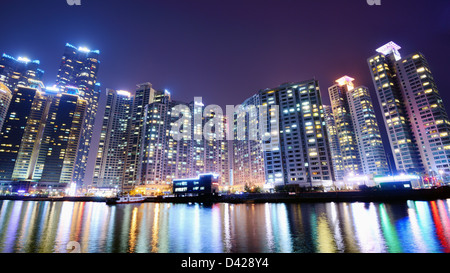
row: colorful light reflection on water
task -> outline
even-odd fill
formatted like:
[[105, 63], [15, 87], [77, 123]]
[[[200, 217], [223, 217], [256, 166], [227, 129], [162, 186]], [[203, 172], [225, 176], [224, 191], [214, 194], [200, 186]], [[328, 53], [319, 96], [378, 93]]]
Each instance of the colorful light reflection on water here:
[[184, 204], [150, 203], [109, 206], [103, 203], [87, 202], [44, 202], [0, 201], [0, 252], [53, 253], [68, 253], [68, 242], [77, 242], [82, 253], [112, 253], [116, 252], [149, 253], [153, 252], [168, 253], [269, 253], [315, 252], [326, 253], [344, 252], [383, 253], [387, 252], [402, 253], [412, 252], [421, 253], [450, 252], [450, 200], [412, 201], [400, 203], [366, 203], [264, 204]]

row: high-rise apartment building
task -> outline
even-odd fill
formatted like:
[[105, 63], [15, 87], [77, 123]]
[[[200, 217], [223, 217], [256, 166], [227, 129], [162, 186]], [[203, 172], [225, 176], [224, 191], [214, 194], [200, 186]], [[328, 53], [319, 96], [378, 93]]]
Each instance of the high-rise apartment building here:
[[[348, 76], [344, 76], [337, 80], [337, 84], [329, 88], [329, 93], [332, 106], [332, 114], [337, 135], [337, 140], [342, 159], [342, 163], [344, 171], [344, 176], [361, 174], [368, 175], [385, 175], [389, 173], [389, 169], [380, 132], [373, 105], [368, 88], [363, 86], [355, 87], [353, 83], [354, 79]], [[331, 125], [328, 132], [332, 134], [333, 126]], [[338, 164], [335, 169], [341, 169]]]
[[[33, 151], [35, 143], [39, 143], [38, 132], [42, 123], [47, 105], [47, 99], [42, 91], [33, 88], [23, 87], [19, 87], [13, 94], [3, 127], [0, 133], [0, 180], [12, 180], [12, 178], [19, 154], [28, 153], [29, 148], [25, 149], [24, 145], [29, 146]], [[35, 132], [33, 138], [31, 132]]]
[[142, 184], [160, 186], [165, 186], [169, 185], [173, 178], [178, 178], [176, 172], [177, 159], [176, 147], [177, 143], [171, 141], [170, 128], [170, 111], [172, 103], [168, 100], [164, 100], [146, 105], [144, 111], [144, 119], [141, 144], [139, 166], [141, 181]]
[[340, 147], [336, 126], [331, 106], [329, 105], [323, 105], [326, 123], [331, 155], [332, 155], [333, 168], [336, 181], [343, 181], [345, 176], [344, 169]]
[[132, 189], [132, 187], [141, 183], [140, 157], [141, 143], [143, 137], [143, 133], [145, 109], [146, 106], [154, 102], [160, 102], [167, 96], [171, 97], [168, 92], [156, 90], [153, 88], [151, 83], [148, 82], [137, 85], [132, 109], [130, 131], [126, 164], [124, 183], [124, 188]]
[[77, 95], [75, 90], [67, 90], [67, 93], [62, 93], [57, 89], [49, 88], [45, 89], [24, 87], [19, 86], [13, 97], [7, 114], [7, 118], [0, 134], [0, 179], [4, 180], [25, 181], [33, 180], [42, 182], [63, 183], [70, 183], [72, 177], [82, 120], [85, 112], [86, 102]]
[[83, 184], [91, 143], [95, 118], [98, 108], [98, 102], [100, 90], [100, 85], [97, 81], [97, 76], [100, 63], [99, 58], [100, 51], [96, 50], [91, 50], [85, 47], [76, 47], [68, 43], [65, 47], [57, 77], [56, 84], [62, 91], [66, 93], [67, 87], [74, 87], [78, 89], [78, 94], [82, 99], [86, 101], [86, 111], [83, 120], [73, 175], [72, 180], [77, 183], [79, 189]]
[[13, 95], [11, 91], [6, 85], [1, 82], [0, 83], [0, 133], [3, 126], [7, 113], [12, 97], [12, 95]]
[[[249, 187], [256, 187], [263, 188], [266, 183], [263, 147], [261, 138], [254, 137], [251, 140], [249, 129], [252, 128], [259, 130], [259, 120], [258, 116], [259, 110], [258, 106], [262, 105], [259, 94], [255, 94], [240, 104], [241, 109], [238, 108], [234, 115], [233, 133], [232, 148], [231, 154], [232, 160], [233, 179], [230, 185], [234, 190], [243, 191], [246, 185]], [[238, 131], [240, 130], [246, 134], [242, 139], [238, 139]]]
[[[210, 112], [204, 115], [204, 109], [203, 105], [197, 105], [193, 102], [187, 103], [172, 101], [166, 93], [165, 98], [156, 102], [149, 104], [145, 107], [140, 156], [140, 171], [141, 183], [150, 186], [163, 187], [169, 185], [173, 179], [196, 177], [200, 174], [207, 173], [214, 173], [219, 175], [219, 183], [223, 186], [228, 186], [229, 180], [228, 149], [228, 143], [226, 139], [218, 139], [216, 133], [212, 133], [211, 139], [206, 139], [203, 134], [203, 129], [207, 122], [212, 116]], [[190, 113], [183, 113], [190, 116], [182, 131], [189, 127], [190, 134], [188, 139], [184, 138], [179, 139], [174, 137], [178, 132], [173, 131], [174, 122], [178, 121], [178, 117], [172, 117], [171, 113], [176, 106], [184, 106], [184, 109]], [[198, 112], [201, 116], [196, 125], [194, 121], [194, 112]], [[225, 119], [221, 121], [225, 124]]]
[[35, 170], [38, 156], [41, 145], [43, 134], [48, 116], [53, 96], [57, 94], [51, 89], [38, 89], [37, 94], [34, 99], [31, 112], [29, 114], [26, 127], [25, 126], [13, 173], [12, 175], [12, 179], [21, 181], [28, 180], [32, 180]]
[[106, 105], [100, 135], [99, 146], [96, 159], [93, 178], [93, 187], [106, 187], [111, 188], [116, 187], [122, 189], [124, 181], [125, 169], [126, 163], [129, 131], [131, 119], [131, 110], [133, 103], [133, 97], [130, 92], [121, 90], [118, 91], [110, 89], [106, 89]]
[[[271, 144], [263, 143], [266, 178], [267, 182], [276, 186], [285, 185], [297, 185], [301, 187], [311, 187], [331, 184], [334, 178], [331, 153], [329, 147], [324, 112], [321, 99], [319, 84], [315, 79], [296, 83], [286, 83], [276, 88], [259, 91], [262, 105], [279, 105], [278, 132], [274, 132], [275, 123], [271, 121], [267, 123], [272, 140]], [[274, 139], [279, 136], [278, 141]]]
[[368, 59], [368, 63], [382, 112], [397, 170], [403, 172], [417, 172], [424, 171], [431, 175], [440, 175], [444, 177], [450, 173], [450, 122], [429, 65], [423, 54], [418, 52], [402, 57], [398, 50], [402, 48], [393, 42], [389, 43], [377, 49], [377, 54]]
[[344, 171], [344, 175], [357, 174], [363, 174], [357, 142], [357, 137], [355, 133], [348, 99], [346, 94], [354, 89], [352, 82], [355, 79], [346, 76], [337, 80], [335, 85], [328, 88], [334, 121], [340, 147], [340, 149]]
[[51, 102], [42, 136], [42, 139], [34, 172], [33, 179], [43, 182], [63, 183], [68, 184], [75, 182], [73, 179], [73, 174], [75, 170], [77, 151], [78, 146], [83, 124], [83, 119], [86, 111], [87, 103], [78, 93], [75, 89], [51, 96]]
[[360, 160], [363, 174], [368, 175], [386, 175], [390, 172], [383, 143], [371, 97], [368, 88], [363, 86], [359, 86], [347, 93], [347, 99], [348, 99], [355, 133], [358, 146], [358, 150], [360, 154]]
[[18, 57], [17, 59], [7, 54], [3, 54], [0, 60], [0, 82], [4, 83], [13, 93], [19, 86], [26, 87], [30, 87], [29, 80], [41, 80], [44, 73], [44, 71], [39, 68], [40, 64], [40, 60], [31, 60], [25, 57]]
[[226, 129], [228, 125], [226, 117], [223, 113], [216, 113], [213, 107], [205, 107], [202, 102], [195, 100], [189, 103], [189, 108], [192, 114], [191, 126], [191, 139], [189, 143], [190, 158], [189, 161], [191, 177], [196, 177], [201, 174], [212, 173], [219, 175], [219, 186], [229, 186], [230, 180], [228, 152], [228, 142], [226, 139]]

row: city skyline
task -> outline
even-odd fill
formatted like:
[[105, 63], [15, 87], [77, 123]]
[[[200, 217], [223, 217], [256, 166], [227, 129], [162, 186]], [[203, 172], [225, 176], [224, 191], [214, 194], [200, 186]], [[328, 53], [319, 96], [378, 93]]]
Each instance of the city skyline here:
[[[245, 129], [259, 128], [261, 135], [268, 130], [272, 138], [253, 141], [247, 138], [243, 145], [215, 139], [211, 142], [206, 140], [203, 129], [209, 116], [200, 96], [188, 103], [173, 99], [170, 92], [154, 89], [150, 82], [136, 85], [135, 95], [127, 91], [102, 90], [101, 84], [96, 82], [99, 63], [99, 50], [94, 51], [66, 43], [56, 85], [46, 87], [40, 80], [43, 72], [34, 77], [40, 63], [20, 56], [16, 59], [4, 53], [2, 57], [2, 81], [15, 89], [5, 124], [2, 147], [13, 147], [0, 150], [8, 156], [4, 158], [3, 180], [36, 181], [71, 184], [76, 183], [79, 189], [93, 186], [117, 188], [129, 190], [136, 186], [150, 184], [166, 186], [174, 179], [194, 177], [202, 173], [216, 172], [221, 175], [221, 185], [241, 187], [248, 184], [272, 188], [277, 185], [323, 186], [348, 180], [348, 176], [361, 175], [374, 181], [374, 176], [405, 173], [447, 177], [449, 167], [444, 151], [448, 150], [446, 128], [450, 123], [428, 62], [421, 53], [416, 52], [402, 58], [399, 45], [391, 41], [375, 50], [378, 54], [368, 58], [377, 98], [382, 106], [384, 124], [390, 133], [388, 143], [383, 143], [369, 88], [354, 85], [355, 78], [345, 76], [335, 80], [336, 84], [328, 88], [331, 107], [322, 102], [319, 80], [314, 79], [282, 84], [278, 87], [262, 89], [245, 101]], [[179, 105], [184, 105], [192, 114], [193, 127], [189, 131], [191, 141], [175, 141], [173, 133], [174, 117], [169, 114]], [[278, 116], [273, 120], [272, 113], [265, 126], [260, 114], [256, 120], [247, 107], [274, 105], [278, 108], [258, 111], [277, 110]], [[240, 118], [235, 109], [233, 118], [223, 125], [224, 131], [235, 130], [233, 141], [239, 142]], [[18, 111], [24, 99], [16, 98], [29, 92], [28, 114]], [[419, 128], [429, 136], [429, 130], [435, 129], [434, 140], [426, 138], [427, 144], [417, 142], [421, 136]], [[94, 164], [86, 169], [86, 179], [79, 177], [79, 161], [89, 165], [95, 160]], [[101, 93], [108, 98], [105, 109], [98, 114]], [[120, 97], [129, 98], [125, 108], [115, 109]], [[65, 96], [76, 100], [59, 110]], [[77, 100], [82, 102], [81, 110], [68, 110]], [[98, 149], [89, 154], [89, 149], [97, 144], [93, 139], [100, 137]], [[394, 150], [395, 167], [386, 161]], [[250, 160], [246, 175], [241, 161]], [[252, 171], [262, 182], [251, 182]], [[263, 162], [265, 176], [258, 176]], [[111, 168], [120, 168], [108, 178]], [[413, 110], [420, 112], [419, 124]], [[112, 152], [116, 155], [112, 161], [108, 158]], [[20, 126], [14, 125], [16, 119], [22, 122]], [[412, 153], [404, 158], [403, 151]], [[29, 64], [33, 65], [31, 70], [25, 69]], [[405, 80], [401, 71], [409, 76]], [[417, 126], [412, 126], [413, 116]], [[101, 134], [98, 127], [101, 121]], [[385, 149], [389, 145], [392, 151]], [[101, 182], [107, 178], [109, 182]]]
[[[446, 35], [450, 29], [450, 5], [444, 0], [435, 1], [431, 4], [418, 0], [404, 0], [384, 2], [379, 6], [370, 6], [363, 0], [350, 0], [344, 4], [334, 1], [309, 2], [299, 1], [236, 1], [219, 2], [202, 0], [191, 3], [175, 1], [135, 1], [125, 4], [119, 0], [105, 2], [98, 0], [85, 1], [81, 6], [70, 6], [64, 1], [55, 0], [38, 3], [33, 1], [19, 0], [4, 3], [8, 13], [4, 15], [6, 21], [13, 21], [20, 16], [23, 24], [12, 25], [3, 31], [8, 38], [0, 40], [0, 50], [12, 56], [23, 56], [33, 60], [40, 59], [40, 69], [44, 70], [43, 81], [47, 86], [55, 83], [63, 50], [62, 45], [68, 42], [87, 49], [99, 49], [102, 62], [98, 77], [103, 87], [135, 93], [135, 85], [149, 81], [156, 87], [169, 90], [173, 96], [182, 101], [190, 101], [196, 96], [203, 96], [205, 104], [217, 104], [222, 106], [242, 102], [261, 89], [278, 86], [282, 83], [314, 78], [320, 82], [323, 104], [331, 104], [325, 88], [334, 84], [334, 80], [345, 74], [358, 79], [358, 84], [369, 87], [386, 151], [390, 149], [389, 141], [370, 75], [367, 71], [367, 54], [388, 41], [395, 41], [403, 47], [404, 52], [420, 51], [428, 58], [439, 90], [450, 90], [450, 83], [447, 79], [447, 63], [450, 58], [447, 46], [450, 42], [450, 36]], [[445, 109], [450, 112], [450, 92], [441, 92]], [[33, 25], [38, 31], [22, 35], [24, 25]], [[46, 17], [53, 18], [53, 23], [41, 19]], [[91, 161], [86, 168], [91, 168], [96, 162]], [[390, 20], [375, 20], [381, 16]], [[394, 157], [387, 159], [393, 165]], [[118, 15], [113, 10], [122, 10]], [[84, 18], [71, 20], [66, 18]]]

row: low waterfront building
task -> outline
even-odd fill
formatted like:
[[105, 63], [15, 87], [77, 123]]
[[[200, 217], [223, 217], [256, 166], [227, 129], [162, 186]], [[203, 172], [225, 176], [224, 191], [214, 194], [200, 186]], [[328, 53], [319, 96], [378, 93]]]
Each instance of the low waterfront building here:
[[219, 189], [219, 176], [215, 174], [200, 174], [197, 178], [181, 179], [177, 179], [173, 180], [173, 193], [177, 196], [195, 196], [210, 195], [214, 195], [218, 193]]

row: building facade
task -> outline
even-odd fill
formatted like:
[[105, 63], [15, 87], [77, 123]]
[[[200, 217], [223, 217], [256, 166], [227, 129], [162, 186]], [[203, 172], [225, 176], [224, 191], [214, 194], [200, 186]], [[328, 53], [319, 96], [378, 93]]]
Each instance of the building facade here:
[[19, 87], [17, 91], [13, 94], [12, 98], [0, 136], [0, 180], [12, 180], [15, 166], [19, 155], [19, 151], [24, 150], [23, 145], [27, 143], [32, 146], [33, 146], [35, 142], [39, 142], [39, 139], [30, 137], [24, 138], [26, 131], [36, 130], [40, 126], [41, 118], [39, 113], [43, 112], [46, 106], [46, 98], [43, 92], [33, 88]]
[[[230, 181], [230, 186], [237, 191], [243, 191], [245, 187], [256, 187], [263, 188], [266, 186], [266, 182], [264, 162], [264, 156], [261, 138], [256, 138], [250, 139], [250, 132], [244, 129], [254, 128], [259, 130], [259, 122], [257, 110], [259, 114], [259, 106], [262, 105], [260, 94], [256, 94], [243, 102], [234, 114], [232, 149], [230, 155], [232, 158], [232, 167], [233, 175], [232, 184]], [[241, 130], [246, 134], [242, 139], [238, 138], [238, 131]]]
[[333, 168], [336, 181], [343, 181], [345, 175], [341, 152], [340, 147], [338, 136], [336, 128], [336, 125], [332, 111], [331, 105], [323, 105], [326, 123], [329, 142], [331, 155], [332, 156]]
[[200, 100], [195, 100], [189, 103], [189, 108], [191, 113], [191, 137], [188, 144], [190, 155], [189, 161], [190, 171], [190, 177], [196, 177], [201, 174], [208, 173], [219, 174], [218, 180], [221, 187], [225, 187], [230, 185], [230, 180], [228, 150], [228, 142], [226, 138], [227, 123], [227, 119], [223, 112], [215, 112], [219, 108], [214, 105], [206, 106], [206, 108]]
[[71, 182], [75, 164], [75, 160], [81, 128], [87, 102], [75, 93], [63, 93], [56, 89], [39, 89], [19, 86], [13, 97], [7, 114], [7, 118], [0, 134], [0, 179], [8, 181], [33, 181], [41, 183], [67, 184]]
[[163, 101], [159, 102], [156, 102], [146, 105], [144, 109], [144, 120], [142, 134], [139, 156], [140, 154], [139, 165], [141, 184], [159, 186], [163, 187], [170, 184], [173, 178], [179, 178], [177, 177], [171, 177], [177, 175], [172, 171], [176, 171], [176, 159], [177, 155], [174, 149], [174, 143], [170, 141], [170, 114], [169, 116], [171, 104], [170, 101]]
[[[139, 168], [141, 180], [141, 184], [163, 191], [162, 189], [172, 184], [173, 179], [177, 179], [195, 177], [203, 173], [213, 173], [219, 175], [218, 179], [221, 186], [228, 186], [229, 182], [228, 147], [227, 139], [219, 140], [214, 132], [212, 139], [204, 139], [202, 128], [212, 116], [207, 115], [203, 116], [203, 106], [195, 107], [193, 103], [186, 103], [172, 100], [167, 93], [164, 99], [152, 103], [145, 106], [140, 153]], [[187, 116], [187, 121], [181, 129], [186, 131], [184, 136], [174, 137], [181, 132], [173, 131], [174, 123], [178, 121], [178, 117], [172, 117], [173, 108], [181, 106], [184, 108], [183, 115]], [[199, 120], [198, 128], [195, 129], [194, 115], [195, 111], [202, 114]], [[198, 138], [195, 137], [195, 130], [197, 129]]]
[[346, 94], [349, 103], [353, 126], [356, 137], [361, 165], [363, 175], [377, 175], [382, 176], [386, 175], [390, 172], [384, 147], [371, 97], [368, 88], [363, 86], [355, 88]]
[[[335, 171], [341, 167], [344, 169], [344, 177], [359, 175], [386, 175], [390, 172], [383, 143], [371, 97], [368, 88], [363, 86], [354, 87], [354, 79], [348, 76], [345, 76], [335, 81], [337, 84], [329, 88], [329, 93], [332, 106], [332, 120], [330, 125], [329, 132], [331, 136], [335, 127], [337, 138], [337, 142], [342, 160], [342, 166], [336, 165]], [[336, 152], [336, 148], [332, 146], [332, 150]]]
[[7, 113], [11, 100], [13, 95], [11, 91], [6, 85], [1, 82], [0, 83], [0, 133], [3, 126]]
[[148, 82], [137, 85], [137, 88], [135, 92], [134, 100], [132, 109], [130, 131], [128, 143], [128, 147], [125, 174], [124, 188], [132, 188], [133, 186], [141, 184], [140, 169], [140, 159], [141, 143], [143, 136], [143, 132], [145, 109], [146, 106], [154, 102], [160, 102], [164, 98], [165, 92], [154, 89], [151, 83]]
[[361, 164], [360, 153], [358, 149], [357, 138], [354, 128], [352, 119], [352, 115], [347, 97], [348, 93], [354, 89], [353, 78], [346, 76], [336, 80], [336, 84], [328, 88], [334, 121], [340, 147], [340, 149], [345, 176], [352, 175], [363, 174], [363, 172]]
[[63, 183], [64, 184], [76, 183], [73, 177], [73, 173], [75, 172], [77, 152], [82, 131], [83, 121], [87, 106], [87, 102], [80, 96], [76, 93], [60, 93], [50, 98], [51, 102], [46, 121], [35, 169], [33, 175], [33, 179], [43, 182]]
[[24, 181], [33, 179], [40, 147], [42, 142], [43, 134], [48, 116], [52, 100], [52, 96], [56, 95], [50, 91], [38, 89], [37, 94], [34, 99], [31, 110], [27, 119], [27, 123], [24, 130], [21, 140], [21, 142], [14, 168], [12, 176], [12, 180]]

